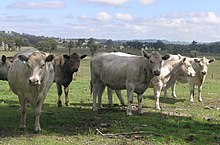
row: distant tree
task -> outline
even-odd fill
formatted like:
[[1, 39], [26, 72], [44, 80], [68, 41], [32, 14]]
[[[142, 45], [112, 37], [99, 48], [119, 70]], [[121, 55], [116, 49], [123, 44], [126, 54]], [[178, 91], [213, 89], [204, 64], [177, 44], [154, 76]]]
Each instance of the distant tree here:
[[21, 48], [23, 42], [21, 41], [23, 41], [22, 38], [23, 37], [17, 36], [15, 38], [15, 44], [16, 50], [18, 47], [19, 53]]
[[12, 37], [8, 37], [10, 38], [7, 38], [5, 42], [6, 42], [5, 45], [6, 43], [8, 47], [8, 51], [12, 51], [13, 50], [14, 52], [15, 48], [15, 39]]
[[100, 46], [97, 42], [96, 43], [94, 38], [90, 38], [87, 44], [88, 48], [89, 47], [92, 58], [93, 57], [95, 53], [96, 53]]
[[45, 40], [43, 41], [38, 42], [35, 46], [38, 50], [43, 51], [44, 51], [48, 50], [50, 46], [49, 45], [48, 41]]
[[110, 38], [108, 41], [107, 39], [106, 45], [107, 49], [112, 49], [113, 45], [113, 42]]
[[69, 54], [71, 53], [71, 49], [75, 47], [75, 42], [71, 40], [67, 43], [67, 46]]
[[4, 40], [2, 36], [0, 36], [0, 47], [2, 47], [2, 43]]
[[85, 39], [78, 39], [77, 43], [76, 44], [78, 48], [82, 48], [84, 43], [85, 43]]
[[51, 54], [51, 51], [56, 49], [58, 45], [58, 42], [53, 38], [49, 38], [47, 41], [47, 42], [49, 45], [49, 50]]

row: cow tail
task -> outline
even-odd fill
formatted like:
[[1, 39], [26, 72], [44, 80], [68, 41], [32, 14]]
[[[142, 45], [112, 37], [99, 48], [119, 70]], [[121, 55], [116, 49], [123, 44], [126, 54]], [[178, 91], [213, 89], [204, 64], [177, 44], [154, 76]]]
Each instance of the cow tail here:
[[93, 87], [92, 80], [90, 80], [90, 95], [92, 95], [93, 91]]

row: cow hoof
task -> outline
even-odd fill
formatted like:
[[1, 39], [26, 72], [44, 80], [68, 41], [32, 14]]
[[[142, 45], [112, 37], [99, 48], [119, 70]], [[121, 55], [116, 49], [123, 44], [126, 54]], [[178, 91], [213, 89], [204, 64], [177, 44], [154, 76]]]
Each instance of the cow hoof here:
[[58, 101], [57, 105], [58, 103], [58, 107], [62, 107], [62, 102], [60, 101]]
[[94, 107], [93, 109], [94, 113], [96, 111], [98, 111], [97, 107]]
[[194, 103], [194, 100], [190, 100], [191, 103]]
[[178, 97], [176, 95], [172, 95], [174, 96], [172, 97], [176, 99]]
[[35, 129], [34, 134], [40, 134], [40, 130], [36, 130]]
[[127, 115], [128, 116], [132, 116], [132, 112], [127, 112], [126, 116]]
[[65, 104], [68, 108], [70, 105], [69, 100], [68, 102], [67, 100]]
[[23, 133], [26, 132], [26, 127], [20, 127], [19, 126], [18, 131]]
[[161, 110], [161, 108], [159, 107], [154, 108], [157, 110]]
[[143, 116], [144, 114], [144, 112], [142, 111], [138, 113], [140, 114], [138, 115]]
[[199, 99], [199, 102], [202, 102], [203, 100], [204, 99]]

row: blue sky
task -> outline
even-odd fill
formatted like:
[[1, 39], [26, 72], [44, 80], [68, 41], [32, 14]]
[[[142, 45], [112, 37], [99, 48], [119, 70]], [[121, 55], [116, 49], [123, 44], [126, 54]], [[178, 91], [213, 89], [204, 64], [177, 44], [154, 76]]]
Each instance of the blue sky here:
[[198, 42], [207, 42], [220, 41], [220, 0], [6, 0], [0, 2], [0, 30], [13, 31], [37, 35], [50, 36], [65, 38], [91, 38], [89, 37], [119, 40], [146, 39], [164, 39], [172, 41], [187, 41], [191, 42], [194, 40]]

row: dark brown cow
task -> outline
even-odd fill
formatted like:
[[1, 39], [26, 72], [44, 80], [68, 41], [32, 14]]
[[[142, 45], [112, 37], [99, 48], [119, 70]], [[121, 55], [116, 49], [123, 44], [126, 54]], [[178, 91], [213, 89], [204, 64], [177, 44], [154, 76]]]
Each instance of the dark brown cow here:
[[7, 57], [4, 55], [2, 55], [0, 63], [0, 80], [7, 80], [7, 77], [8, 71], [13, 60], [13, 57]]
[[70, 106], [68, 94], [69, 90], [69, 85], [72, 81], [73, 77], [73, 73], [78, 71], [80, 64], [80, 60], [86, 57], [88, 55], [85, 55], [79, 56], [79, 54], [74, 52], [70, 55], [65, 54], [63, 55], [59, 55], [55, 56], [54, 62], [55, 80], [57, 88], [58, 94], [58, 107], [62, 107], [61, 94], [62, 96], [62, 86], [64, 86], [65, 98], [65, 102], [66, 106]]

